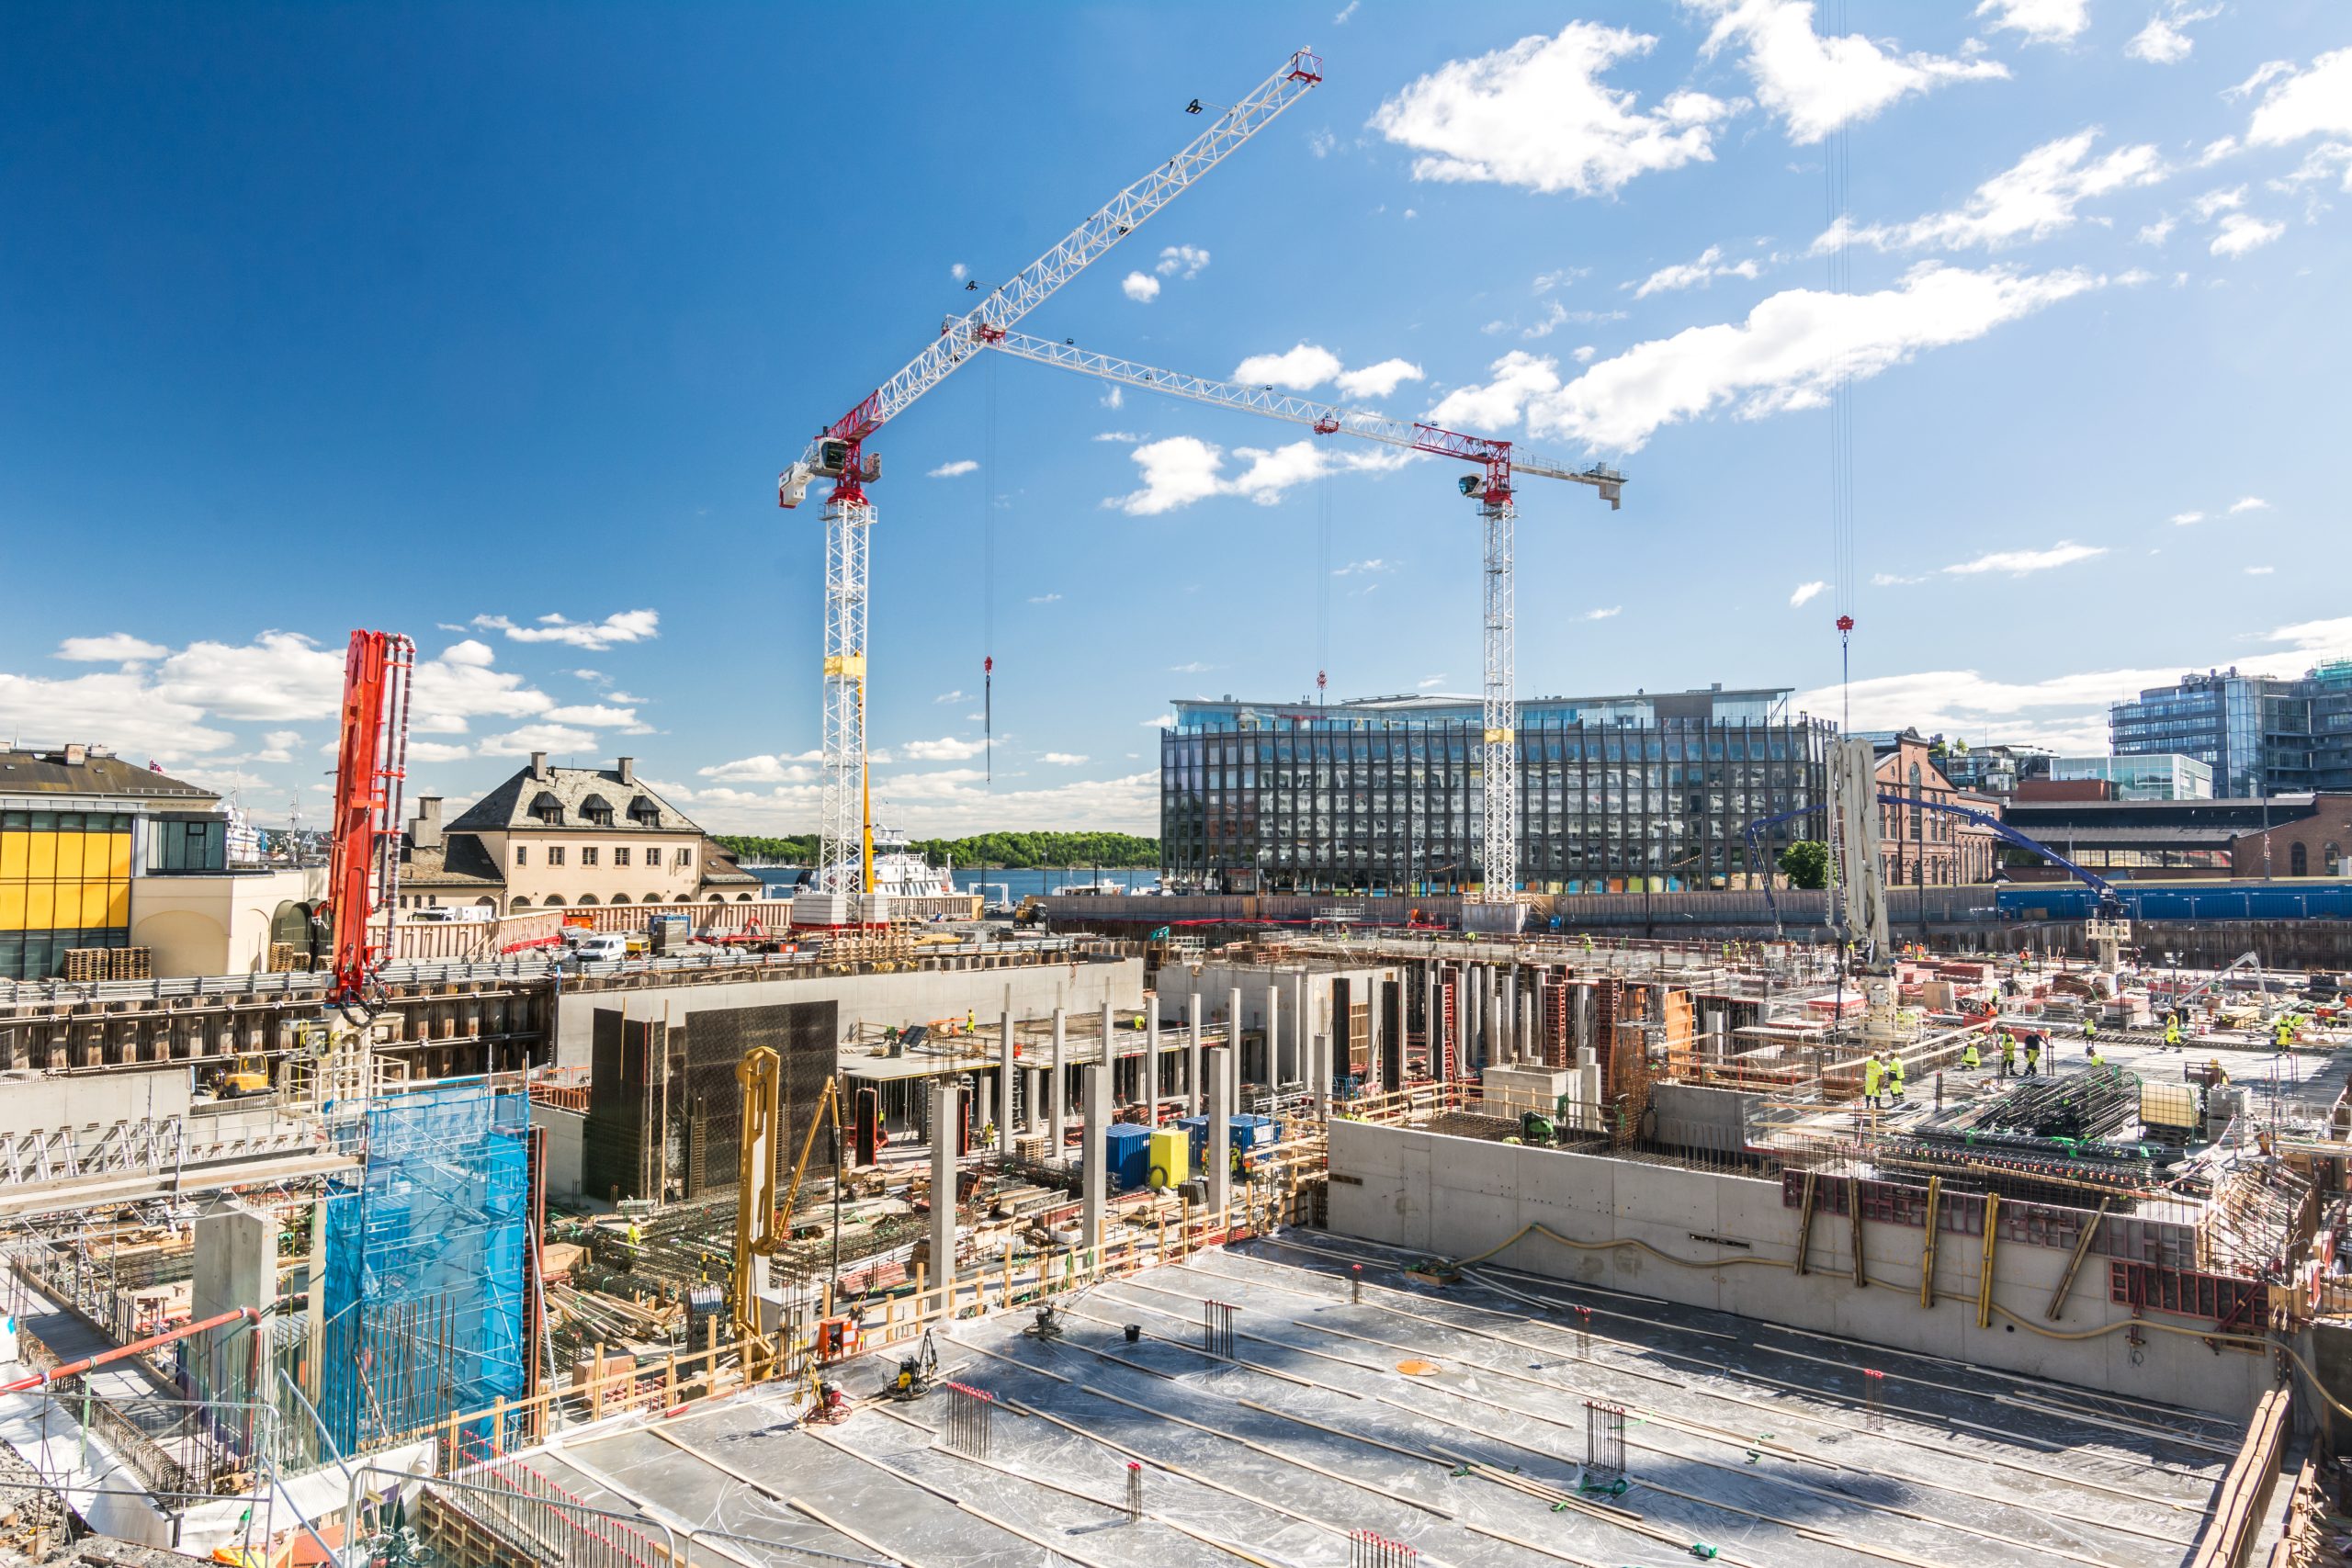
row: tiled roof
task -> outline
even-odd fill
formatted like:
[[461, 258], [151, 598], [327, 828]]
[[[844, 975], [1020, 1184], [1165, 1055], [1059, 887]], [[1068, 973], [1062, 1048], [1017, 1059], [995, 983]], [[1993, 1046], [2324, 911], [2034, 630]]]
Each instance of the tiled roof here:
[[[544, 778], [535, 778], [528, 768], [521, 769], [447, 825], [448, 829], [477, 832], [537, 829], [554, 824], [569, 830], [603, 830], [608, 825], [590, 818], [591, 809], [610, 811], [610, 830], [698, 831], [695, 824], [641, 782], [625, 782], [616, 769], [549, 767]], [[560, 814], [552, 824], [539, 814], [549, 809]]]

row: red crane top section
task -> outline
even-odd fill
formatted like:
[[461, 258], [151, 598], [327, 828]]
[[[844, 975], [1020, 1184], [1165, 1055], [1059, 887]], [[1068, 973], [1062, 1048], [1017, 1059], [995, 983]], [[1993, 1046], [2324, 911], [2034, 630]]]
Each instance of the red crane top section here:
[[[361, 630], [351, 633], [343, 692], [328, 895], [333, 924], [334, 1001], [347, 1005], [360, 1000], [389, 949], [399, 867], [398, 839], [408, 716], [409, 677], [414, 663], [413, 643], [403, 635]], [[385, 917], [381, 934], [371, 931], [371, 921], [379, 910]]]

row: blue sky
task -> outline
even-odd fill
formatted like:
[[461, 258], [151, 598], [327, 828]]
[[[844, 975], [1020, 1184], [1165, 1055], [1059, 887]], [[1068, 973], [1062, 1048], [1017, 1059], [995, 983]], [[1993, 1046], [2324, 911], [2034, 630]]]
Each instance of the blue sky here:
[[[321, 802], [343, 640], [355, 625], [410, 632], [423, 649], [413, 791], [475, 795], [538, 747], [581, 762], [626, 751], [715, 829], [814, 828], [820, 509], [774, 506], [775, 472], [972, 299], [1198, 130], [1185, 101], [1229, 102], [1305, 43], [1325, 55], [1327, 82], [1028, 319], [1026, 329], [1180, 369], [1298, 384], [1628, 470], [1624, 510], [1541, 479], [1521, 489], [1518, 663], [1522, 694], [1780, 683], [1836, 712], [1838, 610], [1854, 613], [1854, 722], [2096, 747], [2108, 699], [2210, 663], [2292, 669], [2351, 649], [2340, 466], [2352, 333], [2352, 14], [2295, 0], [1836, 0], [1831, 39], [1803, 0], [1410, 6], [13, 6], [0, 19], [0, 733], [98, 740], [228, 789], [266, 820]], [[1477, 528], [1442, 463], [1374, 464], [1288, 427], [1008, 361], [960, 370], [878, 437], [871, 709], [881, 807], [921, 832], [1045, 826], [1155, 828], [1156, 725], [1174, 695], [1304, 695], [1327, 660], [1334, 696], [1477, 687]], [[1830, 390], [1845, 377], [1851, 431], [1851, 565], [1834, 547]], [[996, 655], [994, 784], [978, 776], [980, 661]], [[1839, 246], [1823, 162], [1847, 170]]]

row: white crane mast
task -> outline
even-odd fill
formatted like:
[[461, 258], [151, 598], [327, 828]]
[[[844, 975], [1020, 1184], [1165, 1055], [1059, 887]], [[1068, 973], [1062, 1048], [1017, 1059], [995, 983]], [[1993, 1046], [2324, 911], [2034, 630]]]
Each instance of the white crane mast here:
[[1019, 357], [1128, 385], [1306, 425], [1317, 434], [1348, 435], [1480, 464], [1484, 478], [1463, 477], [1461, 489], [1478, 502], [1484, 537], [1480, 904], [1518, 905], [1518, 755], [1516, 740], [1513, 471], [1590, 484], [1613, 510], [1621, 506], [1623, 473], [1598, 464], [1578, 469], [1516, 451], [1512, 444], [1281, 392], [1270, 386], [1250, 386], [1187, 375], [1017, 333], [967, 339], [973, 352], [985, 345]]
[[1226, 108], [1182, 152], [1125, 188], [1012, 279], [990, 290], [976, 310], [947, 325], [939, 338], [818, 436], [778, 480], [779, 505], [796, 507], [817, 477], [834, 481], [824, 513], [827, 534], [820, 850], [815, 888], [831, 900], [826, 923], [865, 922], [873, 886], [865, 721], [868, 592], [867, 539], [876, 513], [863, 489], [880, 476], [878, 457], [863, 450], [868, 437], [968, 358], [973, 345], [992, 341], [1231, 153], [1322, 80], [1320, 58], [1301, 50], [1235, 105]]

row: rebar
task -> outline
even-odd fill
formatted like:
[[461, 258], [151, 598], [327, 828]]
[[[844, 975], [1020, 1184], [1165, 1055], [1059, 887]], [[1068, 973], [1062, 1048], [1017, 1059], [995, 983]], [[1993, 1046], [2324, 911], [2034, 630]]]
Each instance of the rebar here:
[[1140, 1522], [1143, 1517], [1143, 1470], [1140, 1462], [1132, 1461], [1127, 1464], [1126, 1483], [1126, 1506], [1127, 1517], [1131, 1523]]
[[[954, 1381], [945, 1384], [949, 1395], [948, 1405], [947, 1445], [951, 1450], [965, 1457], [985, 1461], [990, 1457], [990, 1439], [994, 1397], [986, 1392]], [[1131, 1483], [1131, 1491], [1139, 1483]]]
[[1228, 1360], [1234, 1359], [1234, 1338], [1233, 1318], [1236, 1308], [1230, 1303], [1210, 1300], [1203, 1302], [1203, 1349], [1208, 1355]]
[[1598, 1473], [1622, 1475], [1625, 1470], [1625, 1407], [1619, 1404], [1587, 1400], [1584, 1404], [1586, 1416], [1586, 1470]]
[[1874, 1431], [1883, 1430], [1884, 1422], [1883, 1395], [1884, 1372], [1872, 1369], [1865, 1369], [1863, 1372], [1865, 1382], [1865, 1407], [1864, 1423], [1867, 1429]]
[[1351, 1531], [1351, 1568], [1414, 1568], [1418, 1562], [1418, 1550], [1405, 1543], [1390, 1540], [1367, 1529]]

